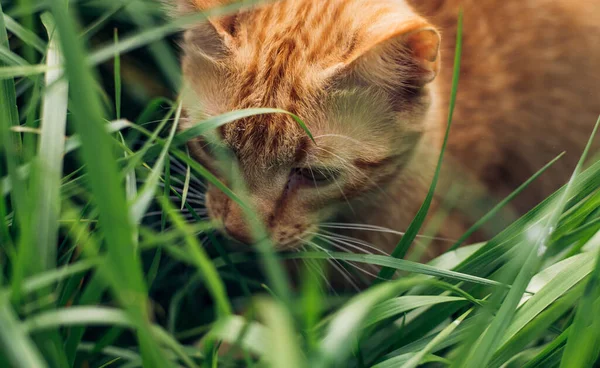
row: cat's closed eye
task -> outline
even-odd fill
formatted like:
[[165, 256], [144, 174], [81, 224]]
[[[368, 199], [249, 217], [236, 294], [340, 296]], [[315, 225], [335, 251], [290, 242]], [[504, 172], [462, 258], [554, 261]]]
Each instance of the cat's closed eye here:
[[319, 186], [325, 186], [333, 183], [337, 179], [339, 178], [341, 174], [338, 170], [327, 168], [308, 167], [306, 168], [297, 168], [293, 169], [291, 174], [294, 179], [298, 182], [304, 185]]

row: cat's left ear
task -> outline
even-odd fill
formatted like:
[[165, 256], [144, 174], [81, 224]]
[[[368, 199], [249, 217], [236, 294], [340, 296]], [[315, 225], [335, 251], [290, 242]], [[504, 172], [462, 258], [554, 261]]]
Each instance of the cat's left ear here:
[[[205, 22], [193, 26], [185, 35], [186, 46], [210, 60], [217, 61], [221, 59], [228, 51], [231, 45], [237, 22], [237, 14], [229, 14], [216, 17], [211, 17]], [[185, 15], [220, 7], [225, 6], [233, 2], [233, 0], [163, 0], [163, 2], [168, 3], [172, 9], [171, 13], [175, 16]]]
[[440, 34], [431, 24], [420, 18], [390, 27], [384, 27], [374, 28], [357, 47], [346, 62], [361, 77], [380, 85], [385, 85], [395, 89], [400, 85], [404, 87], [421, 87], [433, 81], [438, 74], [440, 66]]

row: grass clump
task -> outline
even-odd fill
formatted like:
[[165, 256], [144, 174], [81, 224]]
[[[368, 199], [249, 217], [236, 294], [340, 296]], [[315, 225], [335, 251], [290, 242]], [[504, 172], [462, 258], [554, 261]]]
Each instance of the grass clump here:
[[[427, 200], [392, 257], [360, 253], [308, 252], [275, 255], [268, 244], [260, 244], [256, 254], [226, 252], [205, 213], [201, 186], [210, 181], [244, 206], [243, 188], [229, 188], [186, 154], [184, 142], [224, 124], [250, 115], [285, 112], [268, 108], [230, 112], [187, 130], [177, 131], [183, 108], [175, 95], [180, 78], [171, 36], [184, 24], [201, 19], [204, 15], [164, 22], [157, 2], [75, 1], [68, 8], [65, 1], [21, 2], [0, 4], [0, 277], [0, 366], [15, 367], [218, 367], [240, 366], [299, 367], [592, 367], [600, 354], [600, 236], [600, 161], [586, 160], [587, 148], [569, 183], [486, 243], [459, 247], [468, 236], [459, 239], [452, 250], [426, 265], [403, 259], [421, 227], [429, 208]], [[326, 260], [339, 265], [380, 266], [383, 280], [402, 270], [405, 276], [393, 281], [378, 281], [362, 292], [329, 293], [320, 276]], [[295, 289], [284, 281], [280, 261], [295, 259], [305, 268]], [[493, 220], [497, 210], [525, 188], [527, 183], [476, 224]], [[452, 102], [458, 89], [459, 46]], [[255, 275], [261, 264], [266, 282]], [[309, 130], [298, 117], [293, 117], [310, 136]]]

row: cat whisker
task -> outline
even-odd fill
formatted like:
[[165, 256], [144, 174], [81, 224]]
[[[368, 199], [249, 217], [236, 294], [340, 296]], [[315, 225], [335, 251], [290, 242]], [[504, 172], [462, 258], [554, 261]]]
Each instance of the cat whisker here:
[[[383, 250], [378, 248], [377, 247], [362, 240], [343, 235], [337, 234], [326, 230], [322, 230], [322, 232], [318, 235], [322, 237], [327, 237], [332, 240], [344, 241], [353, 244], [357, 249], [361, 250], [366, 253], [375, 254], [366, 250], [369, 249], [375, 252], [379, 253], [383, 255], [389, 256], [389, 254]], [[360, 248], [359, 246], [362, 246], [366, 248]]]
[[[349, 261], [345, 263], [352, 267], [353, 267], [359, 271], [375, 279], [383, 281], [390, 281], [387, 279], [381, 278], [377, 273], [380, 269], [380, 267], [372, 264], [368, 264], [368, 266], [373, 272], [370, 271], [358, 265], [354, 262]], [[333, 242], [329, 242], [332, 246], [344, 252], [354, 254], [349, 249], [342, 246]], [[321, 238], [324, 241], [328, 242], [328, 240]]]
[[[188, 197], [200, 198], [201, 199], [205, 198], [205, 197], [204, 193], [196, 191], [197, 190], [192, 190], [192, 188], [190, 185], [188, 192]], [[183, 188], [176, 186], [171, 185], [171, 189], [172, 189], [178, 193], [183, 195]], [[165, 183], [159, 182], [157, 185], [162, 188], [166, 187], [165, 186]], [[142, 178], [138, 181], [143, 182]]]
[[[358, 230], [376, 232], [386, 233], [404, 236], [406, 233], [379, 226], [373, 225], [362, 224], [344, 223], [321, 223], [319, 226], [323, 228], [335, 229], [348, 230]], [[441, 237], [437, 237], [422, 235], [415, 236], [418, 238], [434, 240], [448, 242], [455, 242], [456, 240], [448, 238]]]
[[[171, 176], [171, 181], [176, 183], [180, 184], [182, 188], [184, 187], [185, 183], [184, 181], [179, 179], [179, 178]], [[198, 189], [191, 185], [189, 185], [189, 192], [194, 192], [197, 194], [202, 194], [204, 193], [198, 190]], [[202, 183], [201, 183], [203, 188], [204, 188], [204, 184]]]
[[[187, 199], [186, 197], [186, 202], [192, 204], [204, 205], [205, 203], [205, 199], [200, 197], [190, 196], [189, 195]], [[174, 201], [177, 202], [181, 202], [181, 198], [177, 196], [170, 196], [169, 198]]]
[[[206, 185], [204, 181], [203, 181], [194, 174], [193, 171], [190, 171], [190, 188], [196, 186], [200, 187], [203, 191], [206, 187]], [[185, 178], [187, 175], [187, 169], [182, 169], [175, 167], [171, 166], [171, 172], [180, 175]], [[183, 184], [183, 181], [179, 180], [179, 182]], [[191, 185], [194, 184], [194, 186]]]
[[[351, 248], [357, 249], [366, 253], [367, 254], [371, 254], [369, 252], [351, 245], [342, 242], [341, 244], [336, 242], [336, 241], [319, 236], [319, 238], [334, 247], [346, 253], [353, 254], [357, 253], [352, 252]], [[352, 262], [345, 262], [347, 263], [352, 265], [352, 266], [370, 276], [376, 277], [376, 275], [370, 273]], [[376, 272], [379, 269], [373, 265], [368, 265]], [[344, 246], [344, 245], [351, 246], [348, 248]]]
[[[351, 275], [343, 266], [338, 260], [332, 258], [328, 258], [327, 260], [335, 270], [339, 272], [342, 277], [359, 293], [360, 289], [357, 284], [353, 280]], [[332, 253], [328, 250], [309, 240], [303, 240], [307, 245], [311, 246], [316, 249], [327, 254]]]
[[[319, 267], [318, 267], [313, 263], [309, 260], [303, 260], [303, 264], [306, 265], [309, 270], [314, 273], [318, 275], [324, 282], [328, 289], [332, 291], [337, 295], [337, 293], [326, 276], [323, 270]], [[306, 252], [306, 245], [303, 245], [303, 246], [296, 250], [296, 252]], [[298, 237], [297, 239], [299, 240], [303, 243], [305, 243], [304, 239]]]
[[[188, 166], [184, 163], [180, 162], [178, 159], [171, 156], [172, 158], [172, 163], [171, 170], [185, 177], [188, 173]], [[190, 181], [192, 181], [196, 183], [200, 186], [204, 188], [206, 187], [206, 184], [197, 176], [196, 175], [194, 171], [190, 170], [189, 175], [190, 173]]]
[[[196, 220], [196, 214], [201, 221], [206, 221], [210, 220], [209, 216], [208, 216], [206, 211], [197, 210], [195, 215], [189, 211], [180, 213], [187, 221]], [[159, 217], [162, 218], [163, 212], [161, 211], [153, 211], [145, 214], [143, 218], [147, 219]], [[155, 227], [162, 224], [162, 219], [155, 223], [148, 225], [151, 227]]]

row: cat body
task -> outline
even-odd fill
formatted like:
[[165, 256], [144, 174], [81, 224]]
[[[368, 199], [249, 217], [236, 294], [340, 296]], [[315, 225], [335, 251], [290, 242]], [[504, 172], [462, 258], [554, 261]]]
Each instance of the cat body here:
[[[390, 253], [421, 205], [431, 182], [447, 123], [458, 12], [464, 8], [464, 32], [459, 93], [439, 192], [432, 209], [443, 208], [439, 200], [458, 183], [459, 208], [444, 222], [438, 236], [457, 239], [472, 222], [473, 213], [510, 192], [563, 150], [567, 155], [517, 199], [513, 207], [516, 214], [524, 212], [567, 181], [600, 112], [600, 49], [594, 46], [600, 35], [600, 9], [592, 0], [562, 1], [535, 0], [512, 2], [493, 0], [406, 1], [402, 0], [285, 0], [253, 7], [191, 27], [185, 32], [183, 66], [187, 87], [183, 102], [188, 118], [184, 127], [231, 110], [260, 107], [282, 108], [302, 117], [315, 139], [313, 143], [295, 121], [285, 114], [251, 116], [218, 129], [217, 137], [234, 153], [248, 191], [248, 198], [278, 249], [317, 246], [310, 240], [323, 229], [333, 229], [357, 239], [354, 244], [365, 244]], [[241, 208], [213, 186], [207, 192], [207, 210], [227, 235], [243, 242], [252, 243], [252, 235]], [[229, 185], [213, 164], [215, 159], [204, 139], [189, 142], [190, 152]], [[178, 0], [179, 13], [210, 9], [230, 2], [212, 0]], [[374, 230], [384, 226], [392, 231], [365, 231], [367, 226]]]

